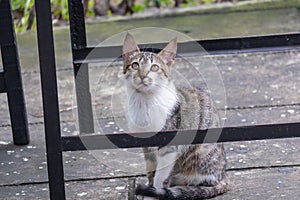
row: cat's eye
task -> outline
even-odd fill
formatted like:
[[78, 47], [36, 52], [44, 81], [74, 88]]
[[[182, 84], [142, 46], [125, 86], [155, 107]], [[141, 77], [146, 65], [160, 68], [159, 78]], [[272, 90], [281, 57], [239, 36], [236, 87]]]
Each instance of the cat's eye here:
[[156, 64], [155, 64], [151, 66], [150, 70], [154, 72], [157, 72], [159, 70], [159, 66]]
[[139, 64], [137, 62], [133, 62], [135, 63], [132, 63], [131, 67], [133, 68], [131, 69], [138, 70], [139, 68]]

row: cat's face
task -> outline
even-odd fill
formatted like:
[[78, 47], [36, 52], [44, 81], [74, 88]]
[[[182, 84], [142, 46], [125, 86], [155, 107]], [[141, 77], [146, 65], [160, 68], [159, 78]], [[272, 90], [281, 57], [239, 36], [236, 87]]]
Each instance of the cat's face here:
[[177, 45], [176, 39], [173, 39], [161, 52], [157, 54], [148, 52], [141, 52], [137, 46], [133, 38], [130, 34], [127, 34], [124, 41], [123, 50], [123, 59], [124, 63], [123, 70], [127, 83], [135, 90], [138, 92], [149, 93], [153, 93], [164, 87], [168, 84], [168, 79], [172, 65], [174, 61], [176, 55]]

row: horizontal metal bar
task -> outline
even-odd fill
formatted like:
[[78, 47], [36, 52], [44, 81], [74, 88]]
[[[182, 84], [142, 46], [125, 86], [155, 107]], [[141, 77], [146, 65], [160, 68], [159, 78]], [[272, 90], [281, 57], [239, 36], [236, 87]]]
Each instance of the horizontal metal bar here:
[[[126, 134], [128, 133], [114, 134], [100, 134], [76, 136], [64, 136], [62, 139], [62, 147], [63, 151], [93, 150], [102, 149], [130, 148], [139, 147], [174, 145], [195, 144], [206, 143], [225, 142], [244, 141], [255, 140], [274, 139], [285, 138], [300, 137], [300, 123], [286, 123], [284, 124], [272, 124], [251, 126], [233, 127], [228, 127], [205, 130], [198, 130], [170, 131], [155, 133], [134, 133]], [[189, 139], [192, 135], [193, 137], [192, 141], [189, 141]]]
[[[287, 50], [300, 49], [300, 33], [288, 33], [286, 34], [264, 35], [258, 36], [235, 38], [227, 38], [204, 40], [200, 40], [196, 41], [203, 49], [199, 48], [194, 41], [181, 43], [178, 44], [178, 54], [181, 56], [191, 56], [205, 54], [215, 55], [220, 54], [236, 53], [251, 52], [270, 51]], [[121, 58], [122, 52], [122, 46], [109, 46], [105, 47], [89, 47], [78, 49], [74, 49], [73, 53], [74, 63], [78, 64], [83, 63], [88, 63], [108, 61], [112, 61]], [[155, 43], [151, 44], [142, 44], [138, 46], [147, 51], [157, 52], [164, 47], [167, 43]], [[142, 48], [144, 47], [148, 47], [151, 46], [151, 48]]]
[[3, 93], [7, 91], [5, 82], [3, 69], [0, 67], [0, 93]]

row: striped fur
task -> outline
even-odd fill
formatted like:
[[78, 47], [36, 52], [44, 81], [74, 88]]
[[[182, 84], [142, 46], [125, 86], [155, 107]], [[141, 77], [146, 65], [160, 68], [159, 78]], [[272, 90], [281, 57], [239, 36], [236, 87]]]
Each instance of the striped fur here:
[[[127, 34], [123, 47], [123, 53], [124, 65], [123, 70], [127, 85], [129, 129], [134, 132], [182, 129], [203, 129], [219, 126], [219, 116], [208, 93], [196, 88], [176, 88], [171, 80], [169, 80], [169, 75], [175, 58], [177, 47], [176, 39], [173, 40], [158, 54], [140, 51], [131, 35]], [[210, 198], [227, 192], [230, 188], [226, 174], [226, 158], [223, 144], [201, 144], [195, 145], [168, 146], [160, 148], [143, 148], [144, 152], [148, 181], [148, 185], [138, 185], [136, 189], [136, 194], [143, 197], [146, 200], [193, 200]]]

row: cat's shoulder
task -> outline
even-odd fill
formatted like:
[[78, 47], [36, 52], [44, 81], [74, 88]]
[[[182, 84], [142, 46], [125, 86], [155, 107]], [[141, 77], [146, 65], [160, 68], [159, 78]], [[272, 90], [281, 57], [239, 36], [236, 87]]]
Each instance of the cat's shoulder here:
[[[219, 115], [209, 91], [202, 88], [196, 87], [182, 87], [177, 89], [179, 98], [180, 110], [180, 114], [185, 117], [181, 119], [181, 120], [185, 127], [192, 127], [196, 128], [205, 129], [211, 127], [218, 127], [220, 123]], [[192, 122], [198, 122], [198, 124], [192, 124]]]
[[206, 89], [200, 87], [196, 87], [192, 86], [190, 87], [176, 87], [180, 100], [189, 103], [187, 102], [199, 101], [203, 102], [203, 101], [207, 102], [211, 102], [212, 100], [210, 92]]

